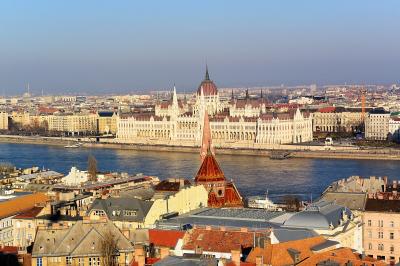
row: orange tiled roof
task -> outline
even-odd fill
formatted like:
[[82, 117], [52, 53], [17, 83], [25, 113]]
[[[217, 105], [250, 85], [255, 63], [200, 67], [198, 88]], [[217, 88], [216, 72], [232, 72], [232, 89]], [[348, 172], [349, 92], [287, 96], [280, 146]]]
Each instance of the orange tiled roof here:
[[212, 153], [207, 153], [199, 169], [195, 178], [195, 182], [206, 182], [221, 181], [225, 181], [225, 177], [214, 156]]
[[173, 248], [175, 247], [179, 239], [182, 239], [185, 234], [185, 231], [169, 230], [149, 229], [149, 242], [157, 246]]
[[314, 254], [311, 250], [312, 247], [325, 242], [326, 240], [321, 236], [315, 237], [293, 241], [283, 242], [285, 243], [271, 244], [268, 245], [264, 248], [256, 247], [251, 251], [246, 260], [248, 262], [255, 263], [258, 256], [262, 256], [265, 264], [277, 266], [284, 265], [290, 265], [294, 263], [294, 261], [288, 250], [289, 249], [293, 249], [299, 252], [300, 257], [300, 261], [302, 261]]
[[26, 211], [32, 208], [37, 204], [41, 204], [45, 203], [50, 199], [43, 193], [33, 193], [35, 194], [31, 194], [19, 197], [3, 202], [0, 203], [0, 218], [8, 217], [17, 214], [21, 212]]
[[340, 248], [334, 250], [328, 251], [321, 253], [314, 254], [310, 257], [297, 265], [299, 266], [316, 265], [320, 262], [329, 261], [338, 263], [340, 265], [348, 265], [345, 263], [351, 262], [351, 265], [356, 266], [383, 266], [387, 264], [382, 261], [378, 261], [375, 259], [369, 257], [361, 258], [360, 254], [355, 253], [349, 248]]
[[34, 207], [32, 208], [22, 212], [16, 216], [15, 217], [15, 218], [20, 219], [27, 219], [34, 218], [40, 213], [43, 208], [44, 207]]
[[200, 228], [196, 228], [191, 231], [186, 233], [184, 240], [183, 250], [195, 250], [196, 248], [200, 248], [204, 251], [215, 252], [231, 253], [232, 250], [241, 250], [245, 248], [249, 248], [253, 247], [254, 241], [254, 236], [262, 236], [266, 233], [259, 232], [253, 233], [255, 232], [228, 231], [207, 229]]

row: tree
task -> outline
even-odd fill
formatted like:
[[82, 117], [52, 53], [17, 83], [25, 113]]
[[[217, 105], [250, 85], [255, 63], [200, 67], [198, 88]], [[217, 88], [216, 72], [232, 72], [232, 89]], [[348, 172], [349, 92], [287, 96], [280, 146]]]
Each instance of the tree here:
[[118, 241], [113, 234], [109, 231], [104, 234], [102, 241], [101, 239], [101, 252], [103, 260], [102, 263], [103, 266], [117, 266], [118, 264], [117, 260], [118, 252]]
[[283, 197], [283, 201], [286, 206], [286, 209], [289, 211], [299, 211], [300, 207], [300, 201], [296, 196], [290, 195], [286, 195]]
[[89, 155], [88, 160], [88, 168], [89, 180], [94, 181], [98, 180], [97, 179], [97, 175], [96, 177], [97, 171], [97, 161], [93, 155]]

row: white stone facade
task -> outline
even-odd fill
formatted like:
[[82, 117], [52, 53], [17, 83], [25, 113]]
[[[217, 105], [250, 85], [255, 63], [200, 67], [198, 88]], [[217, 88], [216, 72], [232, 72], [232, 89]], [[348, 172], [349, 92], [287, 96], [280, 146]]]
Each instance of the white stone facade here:
[[[311, 116], [303, 114], [297, 109], [295, 113], [277, 114], [265, 114], [265, 104], [260, 101], [259, 106], [253, 104], [252, 111], [248, 111], [249, 107], [239, 108], [234, 104], [225, 103], [220, 101], [218, 94], [206, 96], [202, 93], [196, 97], [196, 102], [192, 108], [193, 112], [188, 114], [182, 111], [183, 106], [179, 106], [175, 89], [172, 102], [168, 108], [164, 108], [163, 115], [159, 111], [152, 115], [138, 115], [119, 119], [117, 126], [117, 134], [116, 143], [131, 143], [188, 146], [199, 146], [201, 142], [201, 135], [204, 119], [203, 115], [206, 109], [210, 117], [210, 124], [214, 146], [227, 148], [239, 146], [244, 147], [261, 147], [262, 145], [299, 143], [312, 141], [312, 120]], [[228, 115], [222, 112], [228, 108], [231, 110]]]
[[388, 138], [389, 132], [389, 127], [390, 113], [388, 112], [378, 112], [374, 113], [369, 113], [365, 120], [365, 135], [366, 139], [375, 140], [385, 140]]

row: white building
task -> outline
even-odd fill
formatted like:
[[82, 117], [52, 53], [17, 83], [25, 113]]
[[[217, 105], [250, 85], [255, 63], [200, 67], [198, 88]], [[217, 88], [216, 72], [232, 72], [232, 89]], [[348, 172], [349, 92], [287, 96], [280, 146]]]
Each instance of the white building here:
[[388, 138], [389, 132], [389, 128], [390, 112], [388, 112], [383, 109], [373, 109], [375, 110], [371, 110], [365, 120], [365, 137], [366, 139], [375, 140], [385, 140]]
[[66, 185], [75, 186], [85, 182], [88, 181], [88, 176], [89, 176], [87, 171], [82, 171], [76, 168], [77, 167], [72, 167], [68, 175], [62, 178], [61, 181]]
[[399, 142], [400, 140], [400, 118], [398, 117], [391, 117], [389, 121], [389, 131], [390, 139], [394, 141]]
[[168, 105], [164, 104], [155, 108], [155, 114], [138, 114], [120, 118], [117, 125], [117, 143], [131, 143], [188, 146], [199, 146], [201, 142], [201, 135], [205, 110], [210, 116], [210, 124], [214, 147], [259, 147], [272, 144], [285, 144], [307, 142], [312, 140], [312, 120], [310, 115], [293, 109], [286, 113], [267, 113], [264, 99], [249, 99], [249, 98], [227, 102], [220, 101], [216, 85], [210, 80], [207, 70], [206, 76], [197, 91], [196, 102], [191, 108], [192, 112], [187, 112], [190, 108], [184, 103], [178, 101], [175, 88], [172, 99]]

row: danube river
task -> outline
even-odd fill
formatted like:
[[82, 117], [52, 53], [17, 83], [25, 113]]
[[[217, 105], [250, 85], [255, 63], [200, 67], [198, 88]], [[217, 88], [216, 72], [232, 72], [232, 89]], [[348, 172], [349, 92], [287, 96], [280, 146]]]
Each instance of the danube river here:
[[[391, 179], [400, 179], [400, 161], [360, 160], [300, 159], [272, 160], [265, 157], [225, 155], [217, 155], [216, 157], [227, 179], [233, 179], [241, 193], [245, 196], [266, 194], [267, 190], [271, 198], [276, 198], [288, 194], [297, 195], [303, 199], [316, 198], [332, 181], [352, 175], [368, 176], [372, 175], [379, 176], [387, 176]], [[68, 149], [58, 146], [0, 143], [0, 162], [9, 162], [19, 167], [40, 166], [66, 174], [72, 166], [76, 166], [80, 169], [86, 169], [89, 154], [94, 155], [98, 162], [99, 171], [124, 171], [132, 174], [139, 173], [157, 176], [163, 179], [170, 177], [183, 177], [191, 179], [195, 176], [200, 164], [199, 154], [190, 153], [142, 151], [107, 149], [89, 149], [85, 148], [73, 149]]]

